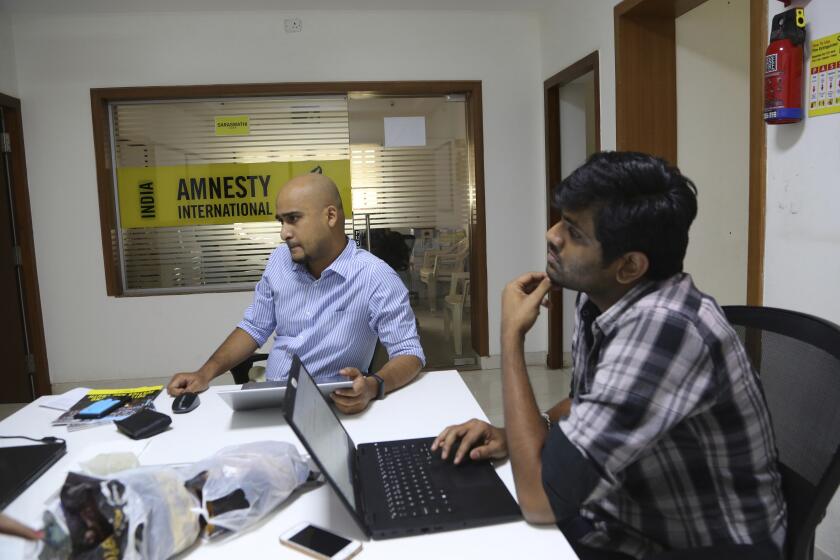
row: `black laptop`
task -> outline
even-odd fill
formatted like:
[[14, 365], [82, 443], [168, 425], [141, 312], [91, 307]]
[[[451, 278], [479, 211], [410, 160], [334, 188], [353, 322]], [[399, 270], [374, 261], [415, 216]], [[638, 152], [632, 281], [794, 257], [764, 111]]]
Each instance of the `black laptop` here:
[[0, 511], [8, 505], [66, 453], [66, 444], [62, 441], [58, 442], [10, 447], [0, 447]]
[[365, 534], [377, 539], [495, 524], [521, 519], [520, 509], [508, 490], [488, 461], [475, 462], [468, 460], [457, 466], [429, 452], [434, 437], [362, 444], [357, 448], [297, 355], [293, 357], [284, 404], [284, 416]]

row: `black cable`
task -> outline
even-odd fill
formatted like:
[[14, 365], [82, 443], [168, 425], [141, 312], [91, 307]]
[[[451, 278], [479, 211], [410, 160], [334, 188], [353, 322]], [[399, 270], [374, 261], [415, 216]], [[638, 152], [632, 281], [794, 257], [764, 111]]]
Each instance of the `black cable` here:
[[8, 436], [6, 435], [0, 435], [0, 439], [24, 439], [32, 441], [38, 443], [58, 443], [56, 442], [67, 443], [64, 439], [52, 436], [48, 436], [40, 439], [32, 438], [27, 436], [13, 435]]

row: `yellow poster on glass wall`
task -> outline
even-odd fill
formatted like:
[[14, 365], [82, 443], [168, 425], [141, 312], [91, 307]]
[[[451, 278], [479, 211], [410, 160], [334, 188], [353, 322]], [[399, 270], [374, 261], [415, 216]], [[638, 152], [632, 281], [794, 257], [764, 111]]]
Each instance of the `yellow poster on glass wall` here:
[[310, 161], [257, 163], [235, 163], [150, 167], [132, 167], [117, 169], [120, 216], [120, 224], [123, 229], [169, 227], [266, 221], [275, 220], [275, 201], [278, 189], [291, 178], [318, 169], [335, 182], [339, 189], [346, 216], [351, 217], [350, 160]]

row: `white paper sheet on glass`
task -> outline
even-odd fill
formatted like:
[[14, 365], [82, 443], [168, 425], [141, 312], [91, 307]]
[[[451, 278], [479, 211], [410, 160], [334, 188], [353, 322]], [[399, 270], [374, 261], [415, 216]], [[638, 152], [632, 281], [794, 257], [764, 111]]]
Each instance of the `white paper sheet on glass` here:
[[425, 117], [388, 117], [384, 118], [384, 125], [385, 147], [420, 147], [426, 145], [426, 136]]

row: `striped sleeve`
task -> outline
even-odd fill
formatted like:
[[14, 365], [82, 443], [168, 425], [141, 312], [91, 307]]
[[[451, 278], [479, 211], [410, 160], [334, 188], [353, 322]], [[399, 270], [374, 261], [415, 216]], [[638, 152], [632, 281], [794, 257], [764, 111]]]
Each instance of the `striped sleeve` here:
[[390, 359], [400, 355], [415, 355], [425, 366], [426, 360], [418, 336], [415, 316], [410, 306], [407, 289], [397, 274], [389, 266], [384, 265], [374, 267], [371, 271], [371, 295], [369, 299], [369, 325], [386, 349]]
[[274, 310], [274, 300], [271, 285], [269, 278], [277, 252], [272, 255], [260, 280], [256, 286], [252, 303], [246, 310], [242, 320], [237, 326], [251, 336], [258, 346], [262, 346], [274, 331], [276, 324], [276, 318]]

